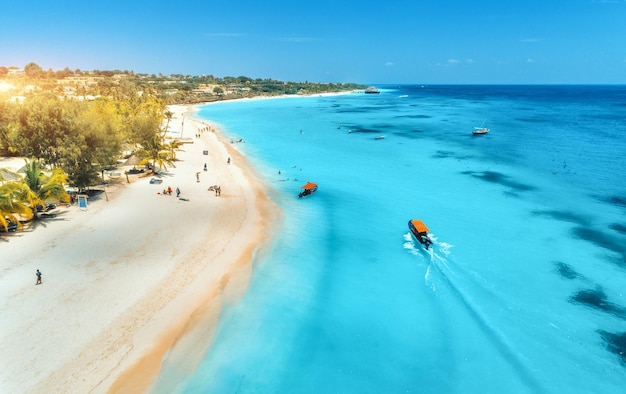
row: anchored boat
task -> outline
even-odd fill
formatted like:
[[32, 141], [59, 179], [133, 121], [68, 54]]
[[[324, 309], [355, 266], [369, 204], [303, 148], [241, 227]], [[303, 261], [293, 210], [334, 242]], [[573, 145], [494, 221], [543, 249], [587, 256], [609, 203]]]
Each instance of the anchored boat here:
[[485, 120], [480, 127], [474, 127], [472, 133], [474, 135], [483, 135], [489, 133], [490, 130], [489, 129], [485, 127], [486, 120]]
[[299, 193], [298, 197], [300, 198], [313, 194], [318, 189], [318, 185], [314, 183], [308, 181], [305, 185], [301, 186], [302, 191]]
[[421, 220], [413, 219], [408, 222], [408, 226], [412, 234], [416, 240], [424, 246], [428, 250], [429, 246], [434, 242], [429, 238], [428, 234], [429, 230], [425, 224]]

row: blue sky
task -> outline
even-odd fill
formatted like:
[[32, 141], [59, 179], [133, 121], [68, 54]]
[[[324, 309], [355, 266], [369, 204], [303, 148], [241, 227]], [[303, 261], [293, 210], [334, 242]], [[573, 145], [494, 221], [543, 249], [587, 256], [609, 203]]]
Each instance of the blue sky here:
[[249, 0], [194, 1], [128, 0], [89, 1], [81, 0], [7, 1], [0, 9], [0, 66], [22, 66], [33, 61], [45, 69], [127, 70], [139, 73], [238, 76], [296, 81], [383, 83], [522, 83], [561, 83], [626, 84], [626, 0], [528, 0], [524, 1], [458, 0], [290, 0], [253, 1]]

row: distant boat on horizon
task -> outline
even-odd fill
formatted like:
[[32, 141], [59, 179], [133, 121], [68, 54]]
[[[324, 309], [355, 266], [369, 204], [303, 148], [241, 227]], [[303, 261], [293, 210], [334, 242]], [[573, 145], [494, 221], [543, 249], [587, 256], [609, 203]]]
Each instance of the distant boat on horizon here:
[[367, 88], [366, 88], [364, 92], [366, 94], [379, 94], [380, 92], [375, 86], [371, 86]]

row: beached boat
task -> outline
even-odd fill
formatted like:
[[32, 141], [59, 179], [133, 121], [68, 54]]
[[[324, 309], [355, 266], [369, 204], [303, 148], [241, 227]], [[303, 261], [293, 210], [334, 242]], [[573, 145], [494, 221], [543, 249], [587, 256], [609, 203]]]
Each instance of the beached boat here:
[[433, 242], [428, 235], [429, 230], [425, 224], [421, 220], [413, 219], [408, 222], [408, 226], [412, 234], [417, 241], [423, 245], [424, 245], [427, 250]]
[[480, 127], [474, 127], [473, 130], [472, 134], [475, 135], [481, 135], [489, 133], [490, 130], [489, 129], [485, 127], [485, 125], [486, 119]]
[[318, 189], [318, 185], [314, 183], [308, 182], [305, 185], [301, 186], [302, 190], [297, 197], [301, 198], [312, 194]]
[[381, 92], [375, 87], [373, 86], [369, 86], [371, 87], [366, 88], [364, 92], [364, 93], [369, 94], [377, 94]]

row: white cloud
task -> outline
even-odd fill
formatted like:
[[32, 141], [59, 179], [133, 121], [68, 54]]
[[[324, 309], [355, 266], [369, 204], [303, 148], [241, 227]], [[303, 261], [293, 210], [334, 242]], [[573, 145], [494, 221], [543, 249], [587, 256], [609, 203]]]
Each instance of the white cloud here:
[[457, 59], [448, 59], [448, 63], [451, 64], [455, 64], [459, 63], [459, 60]]
[[528, 58], [527, 61], [528, 63], [532, 63], [535, 62], [535, 59], [531, 58]]
[[385, 66], [386, 66], [390, 67], [395, 65], [393, 62], [389, 61], [388, 60], [385, 64]]

